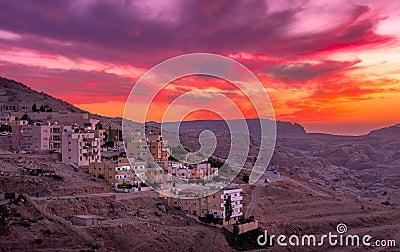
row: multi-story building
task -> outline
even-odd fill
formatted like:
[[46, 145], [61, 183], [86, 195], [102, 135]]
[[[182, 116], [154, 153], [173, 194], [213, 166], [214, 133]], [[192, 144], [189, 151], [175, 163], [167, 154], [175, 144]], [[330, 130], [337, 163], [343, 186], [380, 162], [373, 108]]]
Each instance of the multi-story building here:
[[131, 133], [130, 140], [127, 144], [126, 153], [129, 158], [134, 158], [135, 160], [140, 159], [138, 160], [148, 161], [150, 157], [150, 155], [147, 148], [147, 141], [145, 135], [142, 135], [140, 131], [136, 131]]
[[[243, 206], [241, 202], [244, 198], [241, 196], [242, 188], [233, 188], [231, 189], [225, 189], [217, 192], [213, 194], [202, 197], [196, 198], [168, 198], [168, 205], [171, 207], [179, 208], [187, 214], [194, 216], [199, 216], [203, 217], [208, 214], [212, 214], [215, 218], [220, 220], [224, 224], [238, 220], [239, 217], [243, 215], [241, 209]], [[230, 197], [232, 209], [232, 213], [230, 217], [230, 221], [228, 222], [225, 221], [226, 212], [225, 209], [225, 204], [228, 198]]]
[[18, 151], [22, 150], [27, 151], [33, 151], [38, 152], [51, 150], [61, 152], [61, 138], [62, 132], [65, 127], [60, 125], [29, 125], [25, 124], [15, 124], [12, 128], [13, 136], [12, 141], [12, 145], [13, 149]]
[[[12, 127], [13, 136], [12, 141], [12, 146], [14, 150], [18, 151], [22, 150], [27, 151], [36, 151], [34, 152], [51, 151], [62, 152], [62, 137], [63, 133], [75, 133], [74, 130], [82, 131], [78, 125], [71, 126], [59, 124], [57, 122], [44, 124], [37, 123], [29, 126], [27, 121], [15, 121], [8, 124]], [[99, 121], [94, 119], [87, 119], [84, 124], [84, 130], [92, 130]], [[99, 148], [104, 142], [104, 130], [93, 130], [94, 138], [100, 139]], [[64, 155], [68, 153], [64, 151]], [[73, 148], [67, 148], [69, 149], [73, 150]]]
[[156, 135], [151, 133], [147, 136], [138, 131], [136, 131], [131, 133], [130, 140], [127, 144], [126, 153], [129, 158], [139, 159], [145, 161], [151, 161], [153, 160], [157, 162], [168, 161], [169, 155], [170, 157], [170, 152], [166, 142], [163, 139], [161, 135]]
[[101, 162], [101, 146], [104, 140], [104, 130], [83, 130], [78, 128], [74, 130], [67, 130], [63, 132], [62, 137], [62, 162], [67, 163], [71, 163], [80, 166], [88, 165], [93, 162]]
[[3, 102], [2, 103], [0, 107], [0, 111], [11, 112], [29, 112], [31, 108], [32, 104], [30, 104], [18, 101], [12, 101], [8, 100]]
[[12, 127], [12, 135], [13, 133], [12, 142], [12, 146], [14, 150], [21, 151], [21, 150], [28, 151], [44, 151], [50, 149], [49, 143], [50, 135], [50, 126], [46, 125], [21, 125]]
[[137, 161], [135, 162], [133, 168], [130, 164], [127, 158], [120, 158], [114, 162], [95, 162], [89, 164], [89, 173], [97, 177], [103, 177], [108, 184], [115, 188], [128, 188], [135, 187], [140, 188], [141, 180], [145, 178], [145, 172], [144, 174], [145, 166], [145, 162]]
[[211, 167], [211, 164], [206, 162], [201, 163], [197, 164], [187, 164], [179, 162], [169, 162], [171, 163], [169, 173], [174, 176], [183, 179], [204, 179], [212, 174], [214, 174], [218, 172], [218, 168], [214, 167]]
[[65, 126], [55, 124], [50, 126], [49, 148], [49, 149], [61, 153], [62, 149], [62, 134], [65, 128], [65, 130], [68, 130], [70, 128]]
[[16, 117], [15, 116], [10, 113], [12, 112], [1, 112], [0, 115], [0, 123], [3, 124], [10, 124], [8, 123], [16, 121]]
[[156, 162], [163, 161], [167, 161], [170, 156], [170, 151], [168, 147], [167, 146], [167, 142], [163, 140], [162, 136], [160, 135], [151, 134], [147, 135], [147, 144], [150, 152], [153, 158]]

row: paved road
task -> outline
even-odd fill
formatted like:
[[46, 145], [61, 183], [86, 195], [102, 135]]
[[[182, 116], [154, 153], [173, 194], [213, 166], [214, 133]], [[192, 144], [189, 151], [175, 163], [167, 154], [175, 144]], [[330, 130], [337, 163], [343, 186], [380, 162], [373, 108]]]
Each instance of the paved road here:
[[254, 210], [257, 206], [259, 202], [259, 197], [261, 189], [261, 187], [257, 186], [252, 190], [252, 198], [246, 210], [246, 216], [248, 217], [253, 215]]
[[318, 186], [315, 185], [315, 186], [309, 183], [301, 181], [296, 180], [288, 177], [284, 177], [282, 176], [285, 180], [289, 181], [309, 191], [310, 191], [316, 195], [324, 197], [329, 197], [336, 196], [326, 190], [323, 189]]
[[112, 192], [106, 193], [86, 194], [75, 195], [57, 196], [52, 196], [36, 197], [32, 197], [32, 199], [37, 200], [49, 200], [70, 199], [81, 198], [100, 197], [104, 197], [115, 196], [117, 200], [142, 197], [155, 197], [159, 195], [156, 192], [152, 191], [140, 191], [142, 192], [124, 193], [120, 193]]

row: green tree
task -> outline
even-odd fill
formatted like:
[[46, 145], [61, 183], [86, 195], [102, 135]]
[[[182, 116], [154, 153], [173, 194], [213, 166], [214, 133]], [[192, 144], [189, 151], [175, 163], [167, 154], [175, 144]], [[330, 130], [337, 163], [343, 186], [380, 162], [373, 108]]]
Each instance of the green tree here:
[[232, 232], [235, 237], [235, 238], [239, 235], [240, 229], [239, 231], [239, 227], [237, 220], [233, 226], [233, 232]]
[[30, 119], [30, 117], [26, 114], [24, 114], [21, 118], [21, 120], [24, 120], [29, 121]]
[[32, 112], [37, 112], [37, 106], [35, 102], [32, 106]]
[[39, 112], [45, 112], [45, 106], [43, 105], [41, 105], [39, 110], [41, 111]]
[[229, 222], [231, 215], [232, 217], [233, 210], [232, 206], [231, 195], [228, 195], [225, 200], [224, 206], [225, 208], [225, 221], [228, 221]]
[[100, 122], [96, 124], [95, 129], [98, 130], [103, 130], [103, 126]]

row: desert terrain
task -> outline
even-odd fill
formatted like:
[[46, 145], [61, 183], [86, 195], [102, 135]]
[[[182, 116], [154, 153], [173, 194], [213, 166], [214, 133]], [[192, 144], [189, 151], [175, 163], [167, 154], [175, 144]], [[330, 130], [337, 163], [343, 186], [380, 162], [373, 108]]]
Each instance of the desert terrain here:
[[[234, 237], [225, 230], [200, 224], [197, 220], [187, 216], [181, 211], [168, 207], [166, 199], [162, 198], [155, 192], [116, 193], [101, 179], [90, 176], [85, 168], [78, 169], [60, 162], [51, 154], [15, 154], [11, 149], [11, 136], [0, 136], [0, 194], [16, 193], [17, 199], [13, 201], [1, 200], [0, 211], [0, 251], [7, 251], [219, 251], [252, 250], [283, 251], [299, 251], [293, 247], [283, 248], [276, 246], [269, 248], [257, 246], [255, 239], [266, 230], [272, 234], [312, 234], [321, 235], [334, 231], [339, 223], [345, 223], [348, 227], [348, 233], [369, 234], [377, 239], [395, 239], [398, 247], [362, 248], [368, 251], [400, 251], [400, 125], [377, 130], [362, 136], [341, 136], [307, 133], [301, 125], [277, 121], [277, 142], [268, 170], [280, 172], [280, 178], [268, 184], [266, 174], [253, 186], [245, 182], [245, 176], [249, 175], [259, 148], [259, 132], [255, 121], [249, 120], [250, 136], [250, 151], [245, 168], [233, 182], [237, 186], [243, 188], [243, 212], [246, 217], [252, 216], [259, 221], [259, 229], [255, 232]], [[217, 138], [217, 148], [214, 156], [223, 160], [229, 152], [229, 133], [220, 121], [194, 121], [182, 123], [180, 131], [183, 146], [194, 152], [199, 148], [198, 135], [205, 129], [213, 131]], [[46, 94], [39, 93], [17, 83], [3, 80], [2, 87], [15, 94], [15, 99], [22, 99], [27, 92], [31, 99], [45, 100], [52, 108], [77, 109]], [[108, 222], [96, 227], [81, 227], [70, 224], [72, 216], [86, 214], [103, 216]], [[90, 115], [101, 120], [105, 126], [120, 129], [121, 119]], [[54, 174], [38, 176], [24, 174], [23, 171], [30, 169], [51, 170]], [[308, 250], [315, 251], [336, 251], [336, 248], [322, 247]], [[359, 251], [361, 248], [344, 248], [340, 251]], [[152, 130], [157, 130], [159, 124], [151, 123]]]

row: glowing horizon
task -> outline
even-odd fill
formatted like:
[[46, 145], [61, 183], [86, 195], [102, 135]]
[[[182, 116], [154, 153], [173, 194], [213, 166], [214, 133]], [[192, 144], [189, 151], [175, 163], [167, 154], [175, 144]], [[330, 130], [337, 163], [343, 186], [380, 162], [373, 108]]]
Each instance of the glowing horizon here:
[[[151, 67], [171, 57], [194, 52], [207, 52], [219, 54], [237, 60], [253, 71], [266, 89], [274, 107], [276, 120], [300, 123], [309, 132], [317, 132], [353, 135], [366, 133], [374, 129], [399, 123], [400, 115], [396, 108], [400, 107], [400, 3], [393, 1], [337, 1], [333, 2], [309, 1], [189, 1], [102, 1], [27, 2], [23, 5], [10, 1], [4, 3], [0, 12], [0, 66], [2, 76], [20, 81], [39, 91], [43, 91], [90, 112], [107, 116], [122, 116], [125, 102], [134, 83]], [[213, 80], [188, 78], [183, 82], [179, 82], [157, 101], [160, 107], [166, 106], [170, 100], [170, 93], [176, 95], [201, 88], [208, 88], [226, 93], [244, 108], [246, 118], [254, 116], [245, 100], [239, 93]], [[208, 119], [208, 115], [198, 114], [191, 119]], [[161, 115], [154, 113], [150, 118], [158, 119]], [[197, 97], [191, 106], [205, 97]], [[225, 104], [214, 104], [221, 107]]]

